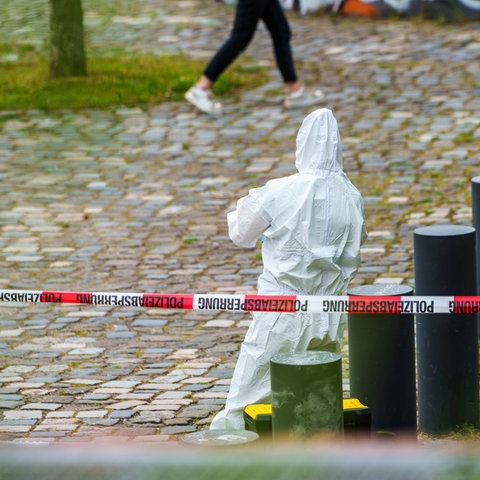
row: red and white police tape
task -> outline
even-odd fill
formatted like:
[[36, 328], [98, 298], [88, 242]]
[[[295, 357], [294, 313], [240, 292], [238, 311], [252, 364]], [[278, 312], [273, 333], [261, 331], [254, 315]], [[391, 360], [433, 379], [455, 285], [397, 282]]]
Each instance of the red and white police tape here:
[[288, 296], [272, 295], [180, 294], [138, 293], [86, 292], [20, 290], [0, 290], [0, 302], [43, 303], [85, 304], [127, 307], [136, 307], [170, 309], [211, 310], [218, 310], [236, 312], [252, 312], [256, 311], [271, 312], [347, 313], [360, 314], [400, 314], [463, 313], [468, 314], [480, 312], [480, 296], [312, 296], [292, 295]]

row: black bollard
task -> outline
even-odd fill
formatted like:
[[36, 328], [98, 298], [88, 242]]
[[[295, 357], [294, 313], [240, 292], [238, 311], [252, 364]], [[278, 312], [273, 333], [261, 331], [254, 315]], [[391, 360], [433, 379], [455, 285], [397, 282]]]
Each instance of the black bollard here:
[[[416, 438], [416, 427], [417, 423], [416, 408], [415, 357], [414, 322], [413, 314], [350, 314], [348, 318], [348, 333], [350, 384], [350, 395], [358, 399], [370, 409], [372, 420], [371, 427], [372, 433], [384, 433]], [[366, 285], [349, 289], [348, 294], [352, 296], [405, 296], [412, 295], [412, 288], [405, 285]]]
[[[478, 336], [476, 316], [471, 314], [417, 314], [416, 323], [418, 382], [418, 403], [419, 427], [423, 432], [431, 434], [442, 434], [452, 432], [465, 425], [477, 427], [479, 410], [478, 357]], [[417, 296], [466, 296], [475, 295], [476, 289], [475, 228], [468, 226], [441, 225], [417, 228], [414, 233], [415, 290]]]
[[343, 435], [343, 394], [341, 356], [335, 353], [320, 351], [308, 351], [303, 353], [277, 354], [271, 360], [272, 434], [273, 439], [285, 438], [290, 439], [306, 437], [322, 433], [331, 433]]
[[[480, 209], [480, 176], [476, 176], [471, 181], [472, 212], [472, 224], [475, 229], [476, 233], [476, 243], [475, 241], [476, 249], [476, 271], [477, 279], [476, 283], [477, 287], [476, 291], [476, 295], [480, 295], [480, 232]], [[480, 335], [480, 316], [477, 315], [477, 326]]]

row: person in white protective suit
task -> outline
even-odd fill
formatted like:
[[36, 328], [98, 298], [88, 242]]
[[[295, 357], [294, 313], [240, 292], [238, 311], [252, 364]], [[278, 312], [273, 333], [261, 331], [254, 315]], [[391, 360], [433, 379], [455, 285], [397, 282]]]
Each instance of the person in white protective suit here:
[[[258, 295], [344, 295], [349, 282], [357, 271], [360, 261], [360, 248], [367, 235], [364, 222], [363, 203], [361, 195], [342, 170], [342, 145], [336, 120], [329, 109], [318, 109], [305, 118], [298, 133], [296, 143], [296, 167], [299, 173], [269, 181], [264, 187], [252, 189], [247, 196], [238, 200], [236, 210], [227, 215], [230, 238], [236, 245], [252, 249], [263, 234], [262, 254], [264, 269], [258, 280]], [[224, 409], [214, 416], [210, 429], [244, 429], [243, 410], [247, 404], [270, 403], [270, 360], [274, 354], [324, 350], [340, 353], [346, 318], [346, 314], [328, 313], [311, 313], [307, 312], [294, 313], [256, 312], [243, 342]]]

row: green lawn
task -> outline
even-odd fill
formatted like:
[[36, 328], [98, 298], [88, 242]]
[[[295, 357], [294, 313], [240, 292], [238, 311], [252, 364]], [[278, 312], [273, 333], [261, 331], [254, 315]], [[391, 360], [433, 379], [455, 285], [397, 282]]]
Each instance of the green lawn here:
[[[138, 106], [145, 106], [183, 99], [183, 94], [198, 77], [204, 67], [203, 63], [193, 61], [180, 55], [166, 56], [147, 56], [135, 57], [118, 53], [115, 58], [88, 58], [88, 76], [60, 79], [49, 79], [47, 59], [30, 58], [0, 63], [0, 110], [24, 109], [95, 108], [105, 108], [113, 105]], [[216, 94], [221, 96], [227, 92], [253, 88], [265, 82], [265, 73], [262, 69], [247, 68], [236, 65], [220, 78], [215, 87]], [[2, 45], [0, 50], [6, 51], [6, 46]]]

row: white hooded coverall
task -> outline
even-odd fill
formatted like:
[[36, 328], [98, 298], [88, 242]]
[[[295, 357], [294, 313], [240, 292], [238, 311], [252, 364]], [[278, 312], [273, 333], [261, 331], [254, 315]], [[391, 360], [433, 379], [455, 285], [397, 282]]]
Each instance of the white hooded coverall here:
[[[299, 173], [269, 181], [264, 187], [252, 189], [247, 196], [238, 200], [236, 210], [227, 215], [230, 239], [240, 247], [253, 248], [263, 234], [262, 254], [264, 269], [258, 280], [258, 295], [343, 295], [360, 264], [360, 247], [366, 237], [362, 196], [343, 171], [341, 141], [336, 120], [329, 109], [318, 109], [305, 117], [297, 136], [295, 165]], [[276, 353], [291, 353], [312, 350], [326, 350], [340, 352], [346, 317], [342, 314], [256, 312], [241, 347], [224, 410], [220, 411], [212, 421], [211, 429], [244, 429], [243, 410], [247, 404], [270, 403], [270, 360]]]

